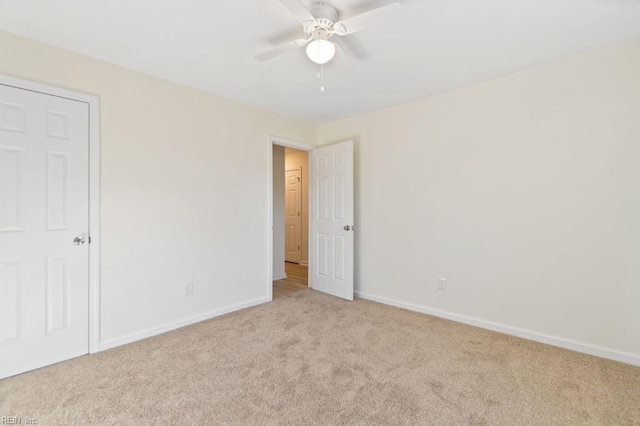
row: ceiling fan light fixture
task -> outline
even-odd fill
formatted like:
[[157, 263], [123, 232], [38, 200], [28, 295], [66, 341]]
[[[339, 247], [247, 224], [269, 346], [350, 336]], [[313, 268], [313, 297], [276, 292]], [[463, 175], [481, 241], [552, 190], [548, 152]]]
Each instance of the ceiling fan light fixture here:
[[312, 61], [317, 64], [324, 64], [330, 61], [334, 57], [336, 50], [335, 45], [329, 41], [324, 39], [319, 39], [313, 41], [307, 45], [306, 51], [308, 58]]

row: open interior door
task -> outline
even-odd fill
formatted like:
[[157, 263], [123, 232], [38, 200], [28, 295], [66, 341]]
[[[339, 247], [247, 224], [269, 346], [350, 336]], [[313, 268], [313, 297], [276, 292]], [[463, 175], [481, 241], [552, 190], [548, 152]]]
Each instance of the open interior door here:
[[89, 107], [87, 103], [0, 84], [0, 379], [88, 353], [89, 345], [89, 185]]
[[344, 142], [311, 150], [310, 205], [310, 237], [310, 284], [313, 289], [349, 300], [353, 300], [354, 284], [354, 232], [353, 228], [354, 208], [353, 165], [353, 141]]

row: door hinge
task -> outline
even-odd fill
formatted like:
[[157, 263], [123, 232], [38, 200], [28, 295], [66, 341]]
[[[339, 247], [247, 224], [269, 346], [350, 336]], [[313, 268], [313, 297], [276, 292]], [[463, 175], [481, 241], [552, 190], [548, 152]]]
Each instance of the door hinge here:
[[88, 243], [91, 244], [92, 240], [91, 236], [89, 236], [88, 239]]
[[299, 216], [302, 214], [299, 212], [296, 214]]
[[298, 246], [298, 251], [300, 251], [300, 246]]

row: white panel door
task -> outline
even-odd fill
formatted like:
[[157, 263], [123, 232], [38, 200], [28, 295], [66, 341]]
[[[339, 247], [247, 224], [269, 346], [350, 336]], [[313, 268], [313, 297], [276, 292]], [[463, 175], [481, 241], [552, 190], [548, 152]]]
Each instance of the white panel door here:
[[86, 103], [7, 86], [0, 86], [0, 379], [88, 353], [88, 286], [89, 166], [89, 109]]
[[354, 216], [353, 161], [353, 143], [350, 141], [316, 149], [311, 152], [311, 185], [310, 189], [311, 199], [311, 231], [310, 254], [312, 261], [310, 274], [311, 286], [316, 290], [331, 294], [349, 300], [353, 300], [354, 280], [354, 241], [353, 220]]
[[290, 169], [285, 171], [285, 261], [289, 262], [300, 263], [301, 257], [301, 216], [302, 210], [301, 171], [299, 167], [295, 169]]

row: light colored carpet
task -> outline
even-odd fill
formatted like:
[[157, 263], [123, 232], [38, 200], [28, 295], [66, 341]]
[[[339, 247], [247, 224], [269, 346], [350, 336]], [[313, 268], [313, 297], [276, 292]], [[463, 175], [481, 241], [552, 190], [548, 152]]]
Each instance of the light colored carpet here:
[[77, 423], [138, 424], [163, 423], [208, 424], [393, 424], [492, 425], [640, 424], [640, 368], [568, 351], [362, 300], [351, 303], [309, 290], [304, 290], [269, 303], [95, 355], [87, 356], [0, 381], [0, 415], [21, 415], [38, 419], [40, 424]]

